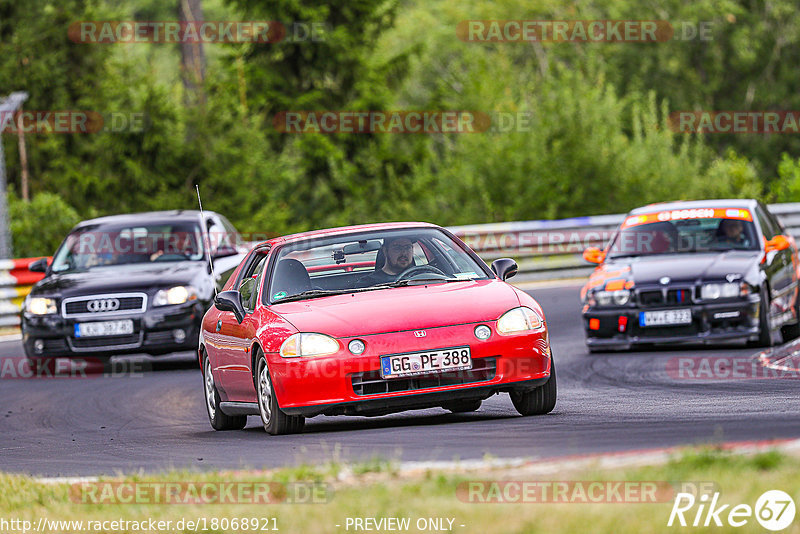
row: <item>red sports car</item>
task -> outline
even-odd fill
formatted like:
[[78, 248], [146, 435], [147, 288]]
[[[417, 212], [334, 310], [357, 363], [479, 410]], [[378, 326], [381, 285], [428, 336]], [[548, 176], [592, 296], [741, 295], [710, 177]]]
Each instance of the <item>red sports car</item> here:
[[405, 410], [442, 407], [452, 412], [476, 411], [486, 397], [506, 391], [521, 415], [547, 414], [555, 407], [557, 393], [555, 373], [544, 314], [534, 298], [503, 281], [516, 273], [517, 263], [507, 258], [495, 260], [490, 268], [466, 245], [447, 230], [427, 223], [390, 223], [321, 230], [277, 238], [257, 245], [232, 275], [203, 319], [198, 354], [203, 373], [207, 411], [214, 430], [243, 429], [248, 415], [259, 415], [267, 432], [277, 434], [301, 432], [306, 417], [321, 415], [381, 415]]

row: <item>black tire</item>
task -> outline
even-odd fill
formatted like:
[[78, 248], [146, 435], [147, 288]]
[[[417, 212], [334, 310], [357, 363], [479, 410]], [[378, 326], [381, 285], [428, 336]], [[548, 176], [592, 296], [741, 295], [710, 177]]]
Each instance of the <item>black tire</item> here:
[[557, 395], [556, 371], [555, 370], [554, 361], [551, 360], [551, 374], [549, 380], [544, 384], [534, 389], [523, 392], [512, 392], [510, 396], [515, 409], [523, 416], [539, 415], [543, 415], [552, 411], [556, 405]]
[[759, 335], [755, 346], [762, 347], [771, 347], [773, 344], [772, 337], [769, 325], [769, 310], [770, 306], [769, 299], [769, 293], [765, 285], [761, 287], [760, 294], [761, 299], [759, 307]]
[[278, 435], [298, 433], [302, 432], [305, 420], [304, 416], [293, 416], [285, 414], [279, 407], [272, 383], [266, 360], [263, 354], [259, 354], [256, 367], [255, 384], [260, 416], [261, 420], [266, 432], [272, 435]]
[[781, 328], [782, 338], [784, 343], [791, 341], [800, 337], [800, 291], [796, 298], [794, 307], [796, 316], [798, 318], [798, 322], [794, 324], [786, 325]]
[[463, 400], [455, 401], [442, 405], [442, 409], [443, 408], [453, 413], [465, 413], [477, 411], [481, 406], [483, 400], [477, 399], [479, 400]]
[[220, 408], [220, 397], [214, 381], [209, 358], [204, 353], [203, 364], [203, 368], [204, 394], [207, 411], [212, 428], [219, 431], [232, 430], [241, 430], [246, 426], [247, 420], [247, 416], [229, 416], [223, 413]]

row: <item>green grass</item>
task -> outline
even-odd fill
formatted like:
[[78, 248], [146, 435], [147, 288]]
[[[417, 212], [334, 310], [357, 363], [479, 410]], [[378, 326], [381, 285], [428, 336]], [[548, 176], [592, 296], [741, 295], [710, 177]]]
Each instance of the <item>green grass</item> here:
[[[544, 476], [534, 475], [527, 466], [468, 472], [463, 470], [404, 472], [394, 463], [375, 458], [361, 464], [348, 465], [339, 463], [256, 472], [205, 472], [175, 471], [161, 474], [103, 478], [103, 481], [141, 483], [275, 483], [272, 494], [283, 498], [283, 485], [306, 481], [316, 484], [323, 502], [300, 504], [81, 504], [70, 498], [70, 484], [44, 484], [25, 476], [0, 474], [0, 518], [36, 521], [43, 516], [53, 520], [170, 520], [207, 518], [210, 533], [211, 518], [275, 518], [279, 532], [311, 532], [316, 533], [355, 532], [352, 526], [346, 531], [347, 518], [411, 518], [409, 532], [417, 532], [417, 518], [453, 518], [453, 533], [473, 533], [604, 532], [641, 534], [672, 531], [711, 532], [768, 532], [752, 517], [744, 527], [668, 528], [667, 522], [673, 503], [671, 495], [654, 503], [615, 503], [593, 504], [567, 502], [544, 504], [539, 503], [487, 504], [466, 502], [456, 493], [459, 484], [471, 481], [511, 480], [516, 481], [659, 481], [672, 485], [680, 482], [709, 483], [720, 493], [720, 503], [755, 505], [756, 500], [765, 490], [778, 489], [785, 491], [800, 504], [800, 459], [775, 451], [746, 456], [709, 448], [690, 450], [661, 466], [607, 470], [592, 468]], [[800, 533], [800, 515], [784, 532]], [[129, 528], [113, 532], [138, 532]], [[694, 518], [695, 509], [685, 517]]]

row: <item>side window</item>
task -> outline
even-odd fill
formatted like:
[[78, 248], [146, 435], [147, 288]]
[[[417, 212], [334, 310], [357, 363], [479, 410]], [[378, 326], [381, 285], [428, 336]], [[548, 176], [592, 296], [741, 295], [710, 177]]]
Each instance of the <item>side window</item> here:
[[772, 222], [778, 234], [785, 234], [787, 233], [784, 226], [778, 217], [773, 214], [765, 209], [765, 212], [767, 216]]
[[762, 207], [758, 206], [756, 210], [756, 215], [764, 237], [768, 240], [772, 238], [780, 232], [776, 226], [764, 212]]
[[243, 305], [246, 311], [250, 312], [254, 311], [256, 306], [259, 283], [261, 281], [262, 275], [266, 261], [267, 254], [259, 254], [244, 271], [243, 276], [238, 289], [241, 295]]

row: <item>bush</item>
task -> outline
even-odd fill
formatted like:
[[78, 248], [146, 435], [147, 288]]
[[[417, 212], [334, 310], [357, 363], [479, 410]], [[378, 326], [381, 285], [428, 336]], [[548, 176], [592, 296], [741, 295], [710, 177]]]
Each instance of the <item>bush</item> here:
[[14, 257], [20, 258], [52, 255], [71, 228], [81, 220], [77, 212], [58, 195], [50, 193], [39, 193], [29, 203], [18, 198], [11, 192], [8, 199], [9, 203], [10, 225]]

